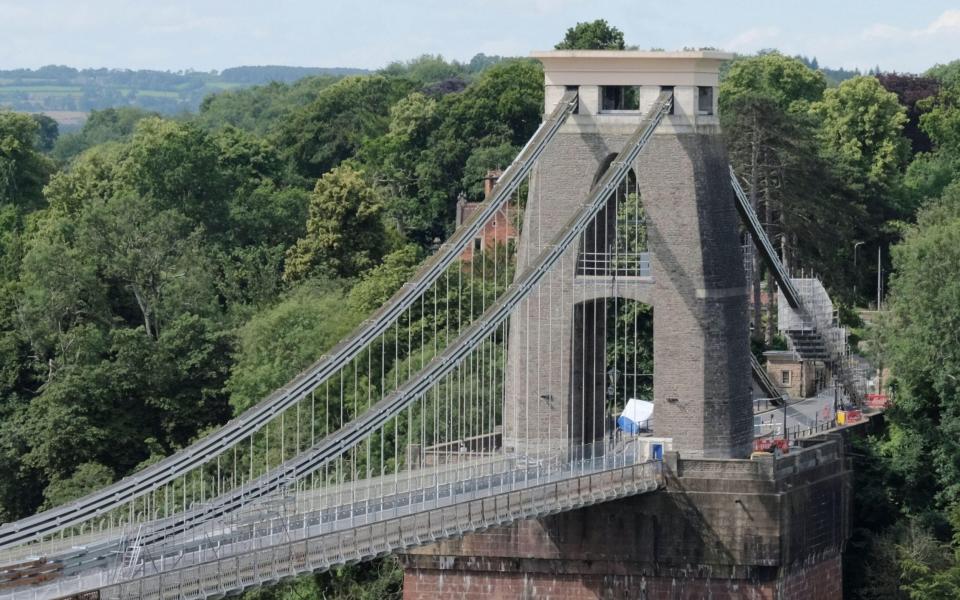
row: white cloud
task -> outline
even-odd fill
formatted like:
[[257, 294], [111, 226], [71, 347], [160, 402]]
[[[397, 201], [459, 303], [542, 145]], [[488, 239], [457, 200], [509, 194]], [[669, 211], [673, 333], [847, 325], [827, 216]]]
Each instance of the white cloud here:
[[869, 27], [861, 33], [860, 37], [865, 40], [890, 40], [895, 41], [918, 40], [926, 38], [943, 36], [960, 35], [960, 10], [951, 9], [944, 12], [926, 27], [915, 29], [907, 29], [887, 24], [875, 24]]
[[722, 45], [723, 49], [733, 51], [747, 52], [756, 50], [774, 45], [783, 36], [780, 28], [773, 26], [763, 26], [748, 29], [740, 33]]
[[845, 32], [841, 29], [828, 33], [810, 33], [786, 24], [780, 26], [760, 25], [744, 30], [721, 45], [724, 49], [746, 53], [766, 48], [776, 48], [787, 54], [799, 54], [818, 58], [820, 63], [831, 67], [867, 70], [879, 65], [881, 69], [905, 72], [921, 72], [938, 62], [946, 62], [960, 57], [960, 9], [947, 9], [926, 23], [911, 27], [883, 22], [852, 28]]

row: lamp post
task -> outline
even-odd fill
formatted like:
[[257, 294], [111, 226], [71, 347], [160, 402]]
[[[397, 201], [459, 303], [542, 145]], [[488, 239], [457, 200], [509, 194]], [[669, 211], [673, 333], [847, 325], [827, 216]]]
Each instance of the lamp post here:
[[881, 309], [882, 278], [881, 248], [878, 245], [877, 262], [877, 267], [878, 271], [877, 278], [877, 311], [879, 312]]
[[857, 287], [857, 251], [859, 247], [865, 243], [864, 241], [859, 241], [854, 244], [854, 266], [855, 270], [854, 277], [854, 302], [856, 302], [857, 294], [856, 295]]

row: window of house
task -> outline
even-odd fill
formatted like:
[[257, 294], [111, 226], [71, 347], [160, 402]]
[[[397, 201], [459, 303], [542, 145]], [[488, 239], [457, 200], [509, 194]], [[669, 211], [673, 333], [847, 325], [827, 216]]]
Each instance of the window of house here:
[[474, 250], [477, 251], [481, 251], [482, 249], [482, 238], [478, 237], [474, 239]]
[[639, 86], [601, 86], [601, 112], [632, 112], [639, 111]]
[[[670, 92], [672, 95], [674, 91], [674, 86], [661, 86], [661, 92]], [[671, 115], [675, 114], [675, 106], [676, 100], [674, 96], [674, 100], [671, 104], [668, 114]]]
[[782, 385], [791, 385], [791, 371], [787, 370], [781, 370], [781, 381]]
[[713, 115], [713, 88], [708, 86], [698, 87], [698, 114], [703, 115]]

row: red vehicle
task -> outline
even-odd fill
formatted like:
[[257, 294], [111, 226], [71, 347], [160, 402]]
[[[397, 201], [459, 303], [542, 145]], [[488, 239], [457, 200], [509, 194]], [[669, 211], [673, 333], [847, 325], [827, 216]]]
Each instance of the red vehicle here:
[[787, 441], [785, 438], [763, 437], [754, 440], [753, 448], [754, 452], [767, 452], [774, 453], [775, 450], [779, 450], [780, 454], [787, 454], [789, 451], [789, 446]]

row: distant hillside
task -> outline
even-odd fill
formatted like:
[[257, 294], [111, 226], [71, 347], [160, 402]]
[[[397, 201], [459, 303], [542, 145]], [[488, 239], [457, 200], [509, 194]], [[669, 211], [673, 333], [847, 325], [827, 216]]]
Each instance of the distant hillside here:
[[272, 81], [291, 82], [312, 75], [327, 75], [338, 76], [366, 73], [364, 69], [273, 66], [244, 66], [226, 69], [221, 72], [167, 71], [103, 69], [75, 69], [70, 67], [50, 65], [34, 70], [30, 69], [0, 70], [0, 107], [21, 111], [50, 113], [56, 118], [60, 115], [74, 115], [96, 109], [124, 106], [131, 106], [167, 114], [185, 111], [196, 111], [204, 97], [215, 92], [268, 83]]
[[[828, 83], [834, 86], [848, 79], [863, 75], [859, 69], [852, 70], [841, 68], [834, 69], [827, 67], [820, 66], [816, 57], [811, 58], [801, 55], [794, 56], [812, 69], [822, 71], [828, 82]], [[874, 69], [869, 70], [866, 74], [876, 74], [880, 72], [879, 66]]]

